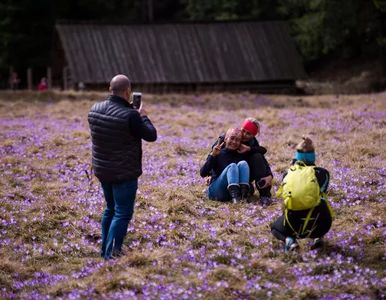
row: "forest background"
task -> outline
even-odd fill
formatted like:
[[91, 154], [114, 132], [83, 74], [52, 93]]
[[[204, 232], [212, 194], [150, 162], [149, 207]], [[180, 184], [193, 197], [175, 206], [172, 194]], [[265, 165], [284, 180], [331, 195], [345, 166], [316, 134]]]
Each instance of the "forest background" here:
[[[59, 20], [94, 20], [110, 22], [139, 23], [154, 23], [196, 21], [237, 20], [288, 20], [291, 27], [293, 37], [302, 56], [308, 74], [322, 80], [330, 79], [335, 76], [362, 76], [363, 69], [370, 69], [374, 87], [379, 90], [384, 88], [386, 69], [386, 0], [380, 0], [252, 0], [134, 0], [130, 1], [112, 0], [108, 1], [102, 0], [41, 0], [37, 1], [23, 0], [5, 0], [0, 2], [0, 80], [6, 80], [11, 65], [16, 71], [33, 68], [37, 79], [44, 75], [51, 60], [51, 49], [55, 23]], [[344, 72], [337, 72], [338, 68]]]

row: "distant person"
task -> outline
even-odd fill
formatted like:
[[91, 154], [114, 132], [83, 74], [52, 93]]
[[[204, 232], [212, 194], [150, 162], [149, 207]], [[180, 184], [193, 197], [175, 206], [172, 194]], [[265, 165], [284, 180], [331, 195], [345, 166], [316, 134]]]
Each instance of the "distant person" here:
[[213, 147], [211, 152], [208, 156], [204, 165], [201, 167], [200, 172], [201, 177], [205, 177], [211, 175], [212, 179], [207, 192], [209, 199], [221, 201], [230, 201], [237, 204], [241, 199], [246, 200], [249, 194], [249, 167], [242, 154], [237, 151], [240, 146], [242, 138], [242, 131], [238, 128], [230, 128], [226, 133], [223, 142], [218, 141], [217, 145]]
[[[270, 167], [264, 155], [268, 150], [260, 145], [256, 138], [260, 133], [260, 125], [256, 119], [250, 117], [245, 119], [241, 126], [242, 136], [242, 142], [238, 150], [244, 157], [244, 158], [248, 163], [250, 170], [250, 177], [249, 181], [250, 185], [250, 195], [254, 194], [253, 182], [255, 182], [256, 189], [258, 190], [261, 197], [271, 197], [271, 191], [273, 175]], [[223, 143], [224, 139], [224, 134], [222, 134], [217, 141], [213, 144], [212, 148], [219, 143]]]
[[311, 139], [307, 137], [303, 137], [303, 141], [296, 146], [296, 157], [292, 162], [288, 171], [284, 174], [282, 187], [279, 190], [277, 195], [281, 195], [284, 200], [285, 208], [283, 215], [278, 218], [271, 226], [271, 233], [278, 239], [284, 242], [284, 252], [290, 252], [296, 250], [299, 246], [296, 239], [310, 238], [315, 239], [311, 249], [322, 248], [324, 235], [329, 231], [332, 224], [333, 214], [332, 210], [325, 196], [328, 186], [330, 177], [329, 173], [326, 169], [315, 166], [315, 148]]
[[129, 79], [123, 75], [118, 75], [111, 79], [109, 90], [111, 94], [105, 101], [94, 104], [88, 115], [88, 120], [91, 132], [92, 144], [92, 162], [95, 176], [99, 179], [105, 197], [106, 207], [102, 219], [102, 240], [101, 255], [105, 260], [122, 255], [122, 245], [127, 231], [128, 225], [134, 213], [134, 205], [138, 183], [138, 178], [142, 173], [142, 139], [149, 142], [154, 142], [157, 138], [157, 131], [147, 116], [147, 112], [143, 107], [143, 102], [138, 109], [134, 109], [129, 102], [131, 88]]
[[12, 72], [11, 76], [8, 82], [8, 85], [9, 89], [15, 90], [19, 90], [21, 87], [21, 80], [18, 76], [18, 73], [16, 72]]
[[48, 90], [47, 78], [46, 77], [42, 77], [39, 85], [38, 88], [39, 91], [43, 91]]
[[78, 90], [81, 91], [85, 91], [86, 86], [85, 85], [83, 82], [79, 82], [78, 85]]

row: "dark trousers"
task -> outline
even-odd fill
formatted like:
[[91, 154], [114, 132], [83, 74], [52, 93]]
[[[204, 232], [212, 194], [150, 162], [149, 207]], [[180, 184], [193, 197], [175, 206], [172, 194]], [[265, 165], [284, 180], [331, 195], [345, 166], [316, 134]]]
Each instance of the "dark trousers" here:
[[101, 182], [102, 187], [106, 202], [106, 207], [102, 219], [102, 241], [101, 256], [108, 260], [113, 255], [118, 255], [123, 251], [121, 250], [129, 223], [132, 218], [134, 211], [134, 205], [138, 184], [138, 180], [133, 181], [117, 182]]
[[261, 189], [257, 186], [257, 183], [260, 179], [269, 175], [263, 155], [259, 153], [255, 153], [247, 158], [247, 161], [250, 168], [250, 182], [256, 181], [255, 182], [256, 188], [259, 192], [261, 197], [271, 197], [271, 186]]
[[[307, 226], [307, 228], [311, 230], [311, 232], [303, 236], [299, 236], [290, 228], [288, 224], [284, 224], [285, 215], [283, 215], [277, 218], [275, 222], [271, 224], [271, 231], [274, 236], [278, 239], [284, 242], [286, 237], [299, 238], [320, 238], [324, 236], [328, 232], [332, 225], [332, 221], [331, 217], [319, 218], [315, 220], [310, 220]], [[299, 230], [303, 223], [298, 221], [299, 222], [293, 221], [291, 224], [295, 230]]]

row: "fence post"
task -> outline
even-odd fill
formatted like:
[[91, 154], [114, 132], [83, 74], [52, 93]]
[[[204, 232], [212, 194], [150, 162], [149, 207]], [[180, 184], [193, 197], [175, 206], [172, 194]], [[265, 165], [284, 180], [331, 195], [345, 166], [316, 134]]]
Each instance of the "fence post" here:
[[12, 91], [14, 89], [13, 76], [13, 71], [14, 73], [13, 68], [13, 66], [11, 66], [9, 72], [10, 72], [9, 75], [9, 87]]
[[31, 90], [33, 89], [32, 84], [32, 70], [33, 69], [29, 68], [27, 70], [27, 78], [28, 90], [32, 91]]
[[68, 68], [66, 65], [63, 69], [63, 90], [67, 90], [68, 88]]
[[47, 78], [48, 90], [51, 90], [52, 88], [52, 71], [50, 67], [48, 67], [47, 70]]

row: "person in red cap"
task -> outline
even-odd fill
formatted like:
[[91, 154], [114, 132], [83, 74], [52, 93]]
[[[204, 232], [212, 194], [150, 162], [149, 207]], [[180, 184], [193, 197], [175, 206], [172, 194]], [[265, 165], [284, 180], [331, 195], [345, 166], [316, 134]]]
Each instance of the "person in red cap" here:
[[[249, 117], [244, 120], [241, 127], [242, 139], [238, 151], [248, 163], [250, 170], [250, 195], [254, 194], [253, 182], [255, 182], [256, 189], [258, 190], [261, 197], [271, 197], [271, 191], [273, 175], [270, 167], [264, 155], [268, 150], [264, 147], [260, 146], [256, 138], [260, 133], [260, 125], [256, 119]], [[213, 145], [212, 150], [218, 143], [223, 144], [225, 135], [223, 133]]]
[[230, 128], [226, 134], [223, 142], [218, 141], [217, 145], [213, 147], [212, 151], [208, 156], [206, 161], [200, 170], [201, 177], [205, 177], [211, 175], [212, 180], [207, 191], [207, 195], [211, 200], [224, 201], [222, 202], [230, 201], [234, 203], [247, 199], [249, 192], [249, 167], [246, 161], [243, 159], [244, 155], [238, 152], [242, 138], [242, 131], [238, 128]]
[[40, 91], [43, 91], [48, 89], [47, 81], [46, 77], [42, 77], [41, 81], [38, 87], [39, 92]]

